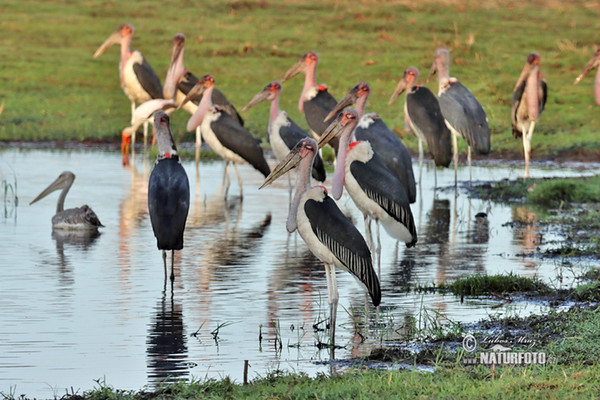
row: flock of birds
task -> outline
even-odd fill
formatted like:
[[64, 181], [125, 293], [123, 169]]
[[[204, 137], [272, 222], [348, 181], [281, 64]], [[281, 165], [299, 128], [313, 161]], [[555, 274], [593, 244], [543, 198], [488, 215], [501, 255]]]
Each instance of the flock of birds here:
[[[196, 133], [196, 168], [202, 139], [226, 161], [224, 177], [225, 188], [229, 187], [229, 165], [233, 163], [242, 196], [242, 179], [236, 164], [247, 162], [265, 176], [264, 187], [297, 166], [297, 182], [286, 225], [290, 233], [297, 231], [311, 250], [325, 264], [330, 310], [330, 338], [334, 345], [338, 293], [335, 272], [336, 267], [349, 272], [366, 288], [375, 307], [381, 302], [379, 222], [389, 235], [411, 247], [417, 243], [417, 233], [410, 205], [416, 201], [416, 186], [411, 157], [405, 146], [376, 113], [364, 113], [370, 89], [366, 82], [357, 83], [339, 102], [316, 79], [317, 53], [307, 52], [288, 70], [280, 81], [272, 81], [253, 97], [242, 112], [264, 101], [271, 101], [268, 128], [270, 146], [279, 163], [271, 170], [258, 140], [244, 126], [244, 120], [222, 92], [215, 88], [215, 77], [208, 75], [198, 78], [184, 67], [183, 58], [185, 39], [183, 34], [175, 34], [170, 65], [163, 85], [141, 53], [130, 49], [133, 27], [124, 23], [93, 54], [99, 56], [115, 43], [121, 45], [119, 72], [121, 86], [131, 102], [131, 125], [122, 131], [122, 152], [124, 165], [129, 161], [129, 146], [140, 126], [144, 125], [144, 141], [148, 134], [148, 123], [153, 123], [158, 155], [148, 183], [148, 209], [157, 245], [162, 252], [166, 281], [167, 273], [167, 251], [171, 251], [171, 283], [174, 279], [173, 264], [174, 251], [183, 249], [183, 238], [190, 201], [189, 180], [180, 161], [170, 127], [170, 112], [183, 108], [191, 114], [186, 129]], [[442, 48], [435, 51], [430, 77], [437, 72], [439, 87], [437, 98], [428, 88], [418, 85], [419, 71], [414, 67], [407, 68], [389, 100], [390, 104], [406, 91], [404, 110], [406, 128], [413, 131], [419, 140], [419, 163], [423, 164], [424, 142], [437, 167], [446, 167], [454, 162], [456, 184], [458, 159], [457, 136], [467, 140], [469, 170], [471, 165], [471, 150], [481, 155], [490, 153], [490, 133], [484, 108], [463, 84], [449, 74], [450, 52]], [[515, 137], [522, 137], [525, 157], [525, 178], [528, 174], [532, 134], [547, 99], [547, 86], [539, 68], [540, 54], [531, 52], [514, 89], [512, 105], [512, 124]], [[56, 214], [52, 219], [53, 229], [67, 229], [94, 232], [103, 225], [89, 206], [64, 210], [65, 197], [75, 178], [72, 172], [64, 172], [30, 204], [61, 188]], [[302, 73], [305, 79], [298, 105], [312, 133], [306, 133], [279, 108], [282, 82]], [[344, 187], [364, 216], [366, 239], [338, 207], [335, 201], [341, 197]], [[311, 179], [325, 182], [325, 169], [318, 150], [327, 144], [333, 147], [336, 157], [331, 193], [322, 185], [312, 186]], [[575, 83], [600, 63], [600, 46]], [[600, 69], [595, 82], [596, 101], [600, 105]], [[375, 220], [377, 244], [371, 232], [371, 220]]]

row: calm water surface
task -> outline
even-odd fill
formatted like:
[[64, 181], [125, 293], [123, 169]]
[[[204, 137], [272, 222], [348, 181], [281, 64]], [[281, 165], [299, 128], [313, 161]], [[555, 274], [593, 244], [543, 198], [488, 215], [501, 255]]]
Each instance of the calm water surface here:
[[[147, 211], [147, 183], [153, 162], [139, 155], [133, 167], [121, 167], [120, 153], [82, 150], [64, 151], [0, 149], [1, 212], [0, 225], [0, 392], [47, 398], [64, 394], [66, 388], [85, 391], [104, 383], [122, 389], [150, 388], [161, 380], [228, 376], [241, 383], [245, 359], [250, 361], [249, 379], [280, 369], [306, 372], [311, 375], [331, 370], [328, 351], [314, 345], [327, 334], [313, 331], [313, 325], [328, 316], [327, 291], [324, 270], [297, 234], [289, 235], [285, 228], [289, 195], [285, 178], [258, 192], [264, 177], [247, 165], [239, 167], [244, 179], [244, 199], [242, 203], [234, 174], [227, 203], [220, 194], [224, 162], [201, 162], [198, 176], [192, 161], [183, 162], [191, 183], [192, 201], [186, 229], [184, 250], [175, 255], [176, 279], [173, 291], [164, 283], [162, 258], [153, 235]], [[449, 296], [408, 292], [405, 288], [440, 282], [473, 273], [509, 273], [538, 277], [558, 287], [572, 284], [572, 276], [595, 260], [565, 267], [559, 260], [531, 256], [535, 249], [556, 246], [561, 237], [553, 232], [538, 232], [534, 225], [509, 223], [535, 221], [537, 215], [527, 207], [511, 207], [469, 198], [464, 192], [447, 189], [453, 182], [453, 170], [438, 171], [438, 190], [434, 191], [433, 171], [425, 164], [417, 203], [412, 206], [419, 234], [418, 247], [408, 250], [381, 231], [383, 249], [381, 271], [383, 320], [399, 328], [406, 317], [437, 314], [452, 321], [476, 321], [491, 314], [545, 312], [544, 304], [518, 303], [498, 308], [494, 299], [465, 301]], [[393, 339], [387, 332], [357, 328], [370, 338], [362, 344], [350, 314], [371, 320], [374, 313], [362, 289], [347, 272], [337, 274], [340, 296], [336, 344], [345, 346], [334, 354], [338, 359], [365, 355], [382, 339]], [[89, 204], [105, 226], [97, 237], [86, 239], [53, 235], [50, 221], [56, 210], [57, 192], [29, 207], [28, 203], [64, 170], [71, 170], [78, 176], [66, 199], [66, 208]], [[481, 166], [473, 168], [473, 180], [496, 180], [521, 176], [521, 165], [504, 166]], [[598, 173], [598, 166], [588, 170], [562, 166], [552, 169], [534, 168], [531, 176], [567, 176]], [[362, 217], [346, 194], [338, 203], [364, 232]], [[488, 223], [478, 224], [474, 217], [477, 212], [488, 212]], [[468, 169], [460, 169], [460, 180], [468, 179]], [[11, 194], [16, 186], [18, 205]], [[366, 303], [369, 316], [363, 317]]]

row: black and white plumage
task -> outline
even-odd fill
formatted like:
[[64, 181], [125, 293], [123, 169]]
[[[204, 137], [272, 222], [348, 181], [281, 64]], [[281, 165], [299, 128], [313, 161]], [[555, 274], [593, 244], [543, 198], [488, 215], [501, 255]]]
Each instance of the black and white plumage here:
[[[242, 112], [263, 101], [271, 101], [268, 131], [269, 142], [277, 160], [281, 161], [298, 142], [308, 136], [306, 132], [301, 128], [289, 117], [287, 113], [279, 108], [279, 101], [282, 88], [281, 84], [277, 81], [273, 81], [266, 85], [264, 89], [255, 95], [250, 101], [242, 110]], [[312, 174], [313, 178], [321, 182], [325, 181], [326, 174], [323, 162], [318, 153], [313, 163]]]
[[[305, 74], [305, 81], [298, 105], [299, 110], [303, 112], [309, 127], [318, 137], [326, 130], [333, 118], [325, 119], [325, 118], [337, 103], [334, 97], [328, 92], [327, 86], [323, 85], [317, 85], [316, 80], [316, 70], [318, 62], [318, 58], [317, 54], [311, 51], [304, 54], [285, 74], [281, 81], [282, 83], [301, 73]], [[333, 139], [330, 144], [337, 152], [337, 139]]]
[[[330, 127], [322, 136], [319, 142], [320, 147], [333, 137], [339, 136], [339, 145], [337, 159], [332, 185], [332, 195], [335, 200], [340, 199], [344, 186], [348, 193], [365, 218], [365, 226], [368, 241], [372, 242], [368, 218], [374, 219], [377, 225], [380, 221], [387, 233], [397, 240], [405, 242], [407, 247], [413, 247], [417, 241], [417, 233], [407, 192], [395, 175], [388, 169], [379, 155], [374, 152], [369, 141], [352, 141], [358, 119], [358, 112], [353, 109], [347, 109], [338, 115]], [[376, 250], [379, 269], [381, 246], [378, 233]]]
[[537, 120], [544, 109], [547, 97], [547, 84], [541, 73], [539, 68], [540, 56], [538, 53], [532, 53], [528, 55], [526, 63], [518, 80], [513, 91], [511, 113], [511, 119], [514, 138], [521, 138], [522, 136], [525, 162], [524, 178], [529, 178], [529, 168], [532, 137]]
[[348, 271], [365, 286], [375, 306], [379, 305], [381, 298], [379, 280], [372, 265], [371, 253], [363, 237], [349, 219], [340, 211], [335, 202], [329, 197], [325, 188], [321, 186], [310, 187], [310, 172], [314, 158], [318, 151], [317, 142], [311, 138], [305, 138], [300, 141], [274, 169], [261, 186], [264, 187], [297, 165], [299, 169], [296, 191], [290, 209], [286, 225], [288, 233], [297, 230], [314, 255], [325, 263], [328, 288], [328, 297], [330, 308], [330, 329], [331, 345], [335, 344], [335, 328], [337, 305], [339, 297], [335, 275], [335, 267]]
[[173, 266], [175, 250], [181, 250], [183, 246], [184, 233], [190, 202], [190, 193], [188, 177], [179, 159], [176, 146], [171, 133], [169, 116], [164, 111], [157, 111], [154, 116], [154, 127], [156, 134], [158, 153], [157, 159], [149, 179], [148, 188], [148, 206], [150, 218], [154, 234], [157, 240], [157, 247], [162, 250], [165, 275], [166, 280], [167, 272], [166, 252], [171, 249], [171, 281], [175, 280]]
[[394, 134], [380, 117], [375, 113], [364, 114], [367, 100], [370, 93], [370, 86], [365, 82], [360, 82], [352, 88], [336, 105], [326, 117], [329, 120], [334, 117], [346, 107], [355, 104], [358, 112], [359, 121], [354, 133], [356, 140], [369, 142], [373, 150], [383, 161], [389, 170], [394, 174], [404, 187], [407, 193], [410, 203], [415, 203], [417, 191], [412, 164], [412, 159], [410, 154], [400, 139]]
[[440, 48], [435, 52], [433, 65], [429, 75], [430, 77], [437, 72], [439, 89], [438, 94], [440, 107], [447, 125], [453, 134], [453, 146], [455, 173], [455, 185], [457, 180], [457, 171], [458, 159], [457, 138], [458, 134], [468, 142], [468, 157], [469, 171], [471, 175], [471, 147], [476, 153], [484, 155], [489, 154], [491, 147], [491, 139], [486, 115], [484, 109], [471, 92], [455, 78], [449, 76], [450, 55], [448, 49]]
[[[130, 44], [134, 30], [132, 25], [128, 24], [123, 24], [104, 41], [92, 56], [96, 58], [102, 54], [113, 45], [120, 44], [120, 56], [119, 69], [120, 83], [121, 87], [131, 102], [131, 124], [134, 125], [134, 112], [137, 104], [140, 104], [149, 100], [163, 97], [163, 89], [159, 78], [152, 68], [139, 51], [131, 51]], [[144, 123], [144, 138], [146, 141], [147, 133], [147, 123]]]
[[574, 85], [578, 84], [589, 72], [596, 68], [598, 69], [595, 76], [594, 85], [594, 96], [596, 104], [600, 105], [600, 51], [600, 47], [599, 45], [594, 54], [584, 67], [582, 71], [574, 81]]
[[243, 127], [220, 107], [213, 105], [211, 98], [215, 80], [211, 75], [205, 75], [190, 91], [180, 106], [201, 94], [204, 94], [196, 111], [189, 119], [187, 125], [187, 130], [192, 131], [200, 125], [203, 138], [213, 151], [226, 160], [225, 177], [227, 181], [225, 188], [225, 198], [229, 187], [228, 168], [230, 162], [232, 163], [236, 172], [240, 189], [240, 194], [243, 198], [242, 189], [242, 180], [238, 170], [236, 164], [247, 162], [260, 172], [266, 177], [271, 171], [263, 153], [259, 140], [252, 136], [250, 132]]
[[446, 124], [437, 98], [428, 88], [417, 84], [419, 73], [417, 67], [407, 67], [388, 103], [392, 104], [400, 94], [406, 91], [406, 100], [404, 106], [404, 113], [406, 129], [412, 131], [417, 137], [419, 141], [419, 164], [422, 165], [424, 152], [423, 143], [427, 143], [427, 149], [433, 157], [436, 166], [447, 167], [452, 160], [451, 133]]
[[66, 196], [72, 185], [75, 179], [75, 174], [69, 171], [65, 171], [60, 174], [58, 178], [45, 189], [33, 200], [29, 204], [33, 204], [56, 190], [62, 190], [59, 196], [57, 203], [56, 213], [52, 218], [52, 226], [53, 230], [66, 230], [74, 232], [87, 233], [94, 233], [98, 231], [98, 227], [104, 227], [94, 212], [87, 204], [77, 208], [71, 208], [64, 211], [64, 203]]

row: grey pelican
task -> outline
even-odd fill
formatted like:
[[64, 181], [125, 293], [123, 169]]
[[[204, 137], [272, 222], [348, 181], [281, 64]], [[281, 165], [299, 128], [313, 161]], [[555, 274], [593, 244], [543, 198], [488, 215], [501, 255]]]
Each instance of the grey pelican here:
[[468, 163], [471, 182], [471, 148], [479, 154], [485, 155], [490, 152], [490, 134], [486, 114], [481, 105], [469, 90], [456, 79], [449, 76], [450, 53], [445, 47], [436, 50], [434, 57], [434, 62], [430, 71], [429, 77], [433, 76], [437, 71], [439, 90], [438, 94], [440, 107], [447, 125], [453, 134], [453, 153], [455, 173], [455, 186], [457, 182], [458, 157], [457, 138], [458, 134], [468, 142]]
[[[326, 144], [328, 140], [339, 135], [339, 145], [332, 185], [332, 197], [336, 200], [340, 199], [344, 186], [354, 202], [364, 216], [368, 242], [372, 243], [368, 220], [370, 218], [383, 225], [387, 233], [397, 240], [405, 242], [407, 247], [413, 247], [417, 241], [417, 234], [407, 192], [404, 187], [394, 174], [388, 169], [379, 155], [374, 151], [368, 141], [352, 141], [354, 132], [358, 122], [358, 112], [350, 108], [339, 114], [329, 128], [324, 132], [319, 141], [319, 146]], [[378, 231], [376, 252], [378, 261], [378, 271], [380, 271], [380, 261], [381, 245]]]
[[87, 204], [80, 207], [64, 210], [64, 202], [67, 194], [75, 179], [75, 174], [69, 171], [65, 171], [60, 174], [56, 180], [45, 189], [33, 200], [29, 204], [31, 205], [53, 192], [57, 190], [62, 189], [57, 202], [56, 214], [52, 218], [52, 225], [53, 229], [62, 230], [67, 230], [92, 233], [97, 232], [98, 228], [103, 226], [94, 212]]
[[[173, 98], [178, 104], [182, 103], [189, 92], [198, 81], [197, 77], [184, 67], [184, 61], [183, 61], [185, 41], [185, 34], [179, 33], [174, 36], [171, 60], [164, 86], [163, 93], [165, 99], [169, 99]], [[219, 106], [242, 125], [244, 125], [244, 121], [235, 108], [229, 101], [222, 92], [214, 87], [212, 95], [212, 100], [214, 104]], [[184, 104], [182, 108], [189, 112], [190, 114], [194, 114], [202, 97], [202, 93]], [[198, 166], [202, 139], [199, 125], [196, 129], [196, 144], [195, 155], [196, 164]]]
[[600, 63], [600, 47], [599, 45], [594, 54], [584, 67], [583, 71], [580, 74], [574, 81], [574, 85], [578, 84], [587, 74], [595, 68], [598, 68], [596, 73], [594, 84], [594, 94], [595, 100], [597, 105], [600, 105], [600, 67], [599, 69]]
[[404, 106], [405, 127], [408, 131], [412, 130], [419, 140], [419, 165], [422, 166], [424, 153], [423, 142], [427, 143], [427, 147], [433, 158], [436, 166], [448, 167], [452, 159], [451, 133], [446, 124], [437, 99], [433, 93], [426, 87], [417, 84], [419, 73], [417, 67], [408, 67], [405, 71], [396, 88], [390, 98], [388, 104], [392, 104], [400, 94], [406, 91], [406, 100]]
[[157, 241], [157, 246], [162, 252], [164, 266], [165, 280], [167, 276], [167, 250], [171, 250], [171, 282], [174, 282], [174, 251], [183, 249], [183, 238], [190, 201], [190, 193], [188, 177], [179, 159], [176, 146], [171, 133], [169, 116], [164, 111], [157, 111], [154, 115], [154, 125], [158, 150], [157, 159], [149, 179], [148, 188], [148, 208], [153, 231]]
[[513, 91], [511, 114], [513, 134], [516, 139], [522, 136], [525, 162], [524, 178], [529, 178], [529, 167], [532, 135], [539, 116], [544, 109], [547, 97], [547, 84], [539, 69], [540, 55], [534, 52], [528, 55], [525, 65]]
[[204, 94], [197, 109], [187, 122], [187, 131], [193, 131], [200, 125], [203, 138], [213, 151], [223, 158], [226, 162], [224, 177], [226, 181], [224, 196], [226, 197], [229, 186], [229, 180], [228, 171], [229, 163], [233, 163], [240, 189], [240, 196], [243, 197], [242, 186], [242, 180], [236, 164], [248, 162], [266, 177], [271, 171], [263, 153], [259, 140], [255, 138], [241, 125], [220, 107], [213, 105], [211, 98], [215, 82], [214, 76], [204, 75], [194, 86], [180, 105], [180, 107], [198, 95]]
[[[283, 83], [300, 73], [304, 73], [305, 77], [304, 86], [299, 100], [298, 107], [300, 111], [304, 112], [305, 118], [311, 130], [319, 137], [329, 125], [332, 119], [324, 120], [326, 116], [337, 103], [335, 99], [328, 91], [326, 85], [317, 85], [316, 80], [316, 70], [318, 62], [318, 58], [317, 54], [311, 51], [304, 54], [285, 74], [281, 81]], [[330, 144], [337, 152], [337, 138], [331, 141]]]
[[[155, 98], [162, 98], [163, 94], [163, 89], [159, 78], [152, 68], [139, 51], [131, 51], [130, 44], [134, 30], [132, 24], [123, 24], [104, 41], [92, 56], [96, 58], [102, 54], [113, 45], [120, 44], [121, 49], [120, 51], [119, 74], [121, 87], [131, 102], [131, 124], [134, 125], [134, 113], [136, 105]], [[148, 132], [147, 123], [144, 123], [144, 142], [146, 140]]]
[[355, 103], [360, 120], [354, 134], [357, 140], [362, 141], [368, 141], [371, 145], [373, 151], [379, 155], [387, 167], [398, 179], [404, 187], [408, 196], [410, 203], [416, 202], [416, 184], [412, 167], [412, 160], [410, 154], [400, 139], [390, 130], [382, 119], [375, 113], [364, 114], [368, 97], [370, 93], [370, 86], [365, 82], [360, 82], [352, 88], [336, 105], [325, 118], [330, 120], [346, 107]]
[[[262, 91], [256, 94], [242, 110], [242, 112], [263, 101], [271, 101], [270, 114], [268, 128], [269, 140], [272, 149], [278, 161], [281, 161], [299, 141], [308, 136], [306, 132], [290, 119], [287, 113], [279, 109], [279, 101], [282, 88], [281, 83], [277, 81], [272, 81], [264, 87]], [[325, 181], [326, 177], [325, 169], [321, 158], [317, 153], [312, 170], [312, 175], [314, 179], [321, 182]]]
[[381, 299], [381, 292], [378, 278], [372, 264], [371, 254], [366, 242], [358, 230], [340, 210], [333, 199], [329, 197], [325, 188], [321, 186], [310, 187], [310, 173], [313, 161], [318, 151], [318, 145], [314, 139], [308, 137], [301, 140], [275, 168], [260, 187], [264, 187], [297, 165], [299, 169], [296, 189], [285, 228], [291, 233], [297, 230], [314, 255], [325, 264], [330, 312], [330, 345], [335, 346], [335, 330], [337, 306], [339, 297], [335, 273], [335, 267], [348, 271], [365, 286], [375, 306], [379, 306]]

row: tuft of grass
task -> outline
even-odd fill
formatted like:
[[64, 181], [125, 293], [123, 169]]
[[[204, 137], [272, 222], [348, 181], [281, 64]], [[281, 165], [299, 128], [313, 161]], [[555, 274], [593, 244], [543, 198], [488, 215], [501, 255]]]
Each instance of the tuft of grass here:
[[527, 200], [535, 204], [550, 207], [555, 207], [565, 203], [577, 203], [600, 202], [600, 176], [588, 178], [578, 178], [547, 180], [541, 181], [534, 186], [527, 196]]
[[439, 289], [451, 291], [454, 295], [467, 296], [476, 296], [494, 294], [502, 294], [519, 292], [529, 292], [548, 293], [550, 290], [549, 286], [537, 278], [529, 278], [516, 275], [510, 273], [508, 274], [490, 275], [476, 274], [460, 278], [448, 284], [441, 284]]

